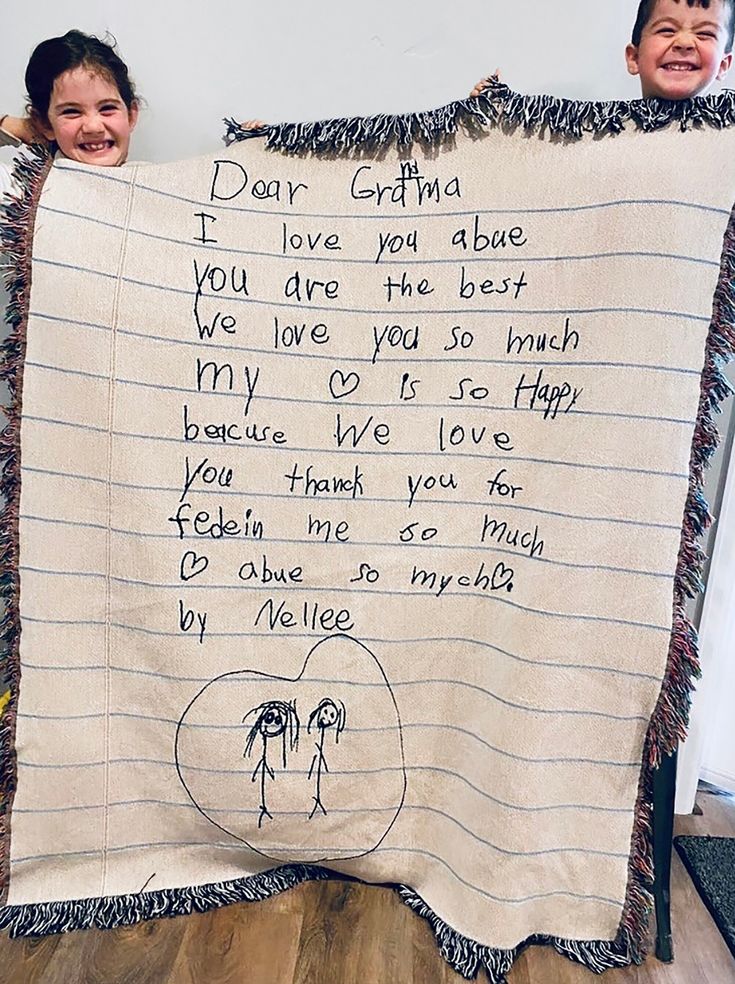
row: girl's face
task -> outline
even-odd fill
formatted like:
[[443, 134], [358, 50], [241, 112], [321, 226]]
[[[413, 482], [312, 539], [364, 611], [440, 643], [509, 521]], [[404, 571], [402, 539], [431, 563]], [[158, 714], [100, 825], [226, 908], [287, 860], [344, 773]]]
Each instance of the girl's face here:
[[63, 156], [81, 163], [102, 166], [116, 166], [124, 163], [127, 158], [131, 133], [136, 124], [138, 116], [137, 104], [128, 110], [114, 82], [101, 74], [96, 74], [83, 65], [62, 74], [55, 79], [48, 112], [48, 126], [43, 126], [42, 131], [48, 140], [55, 140]]

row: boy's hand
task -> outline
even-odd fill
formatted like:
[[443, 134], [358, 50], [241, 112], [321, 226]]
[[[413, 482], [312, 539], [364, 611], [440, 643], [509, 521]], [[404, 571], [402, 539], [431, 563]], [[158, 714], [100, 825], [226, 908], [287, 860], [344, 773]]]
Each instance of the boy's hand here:
[[496, 69], [494, 73], [490, 76], [482, 79], [476, 84], [470, 94], [470, 99], [478, 96], [493, 82], [501, 82], [500, 70]]

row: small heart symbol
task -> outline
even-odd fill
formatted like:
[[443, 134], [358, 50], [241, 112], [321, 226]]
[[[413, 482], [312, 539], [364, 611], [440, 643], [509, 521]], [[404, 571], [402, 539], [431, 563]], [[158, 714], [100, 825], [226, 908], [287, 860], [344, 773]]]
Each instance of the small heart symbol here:
[[491, 586], [492, 590], [500, 590], [505, 587], [510, 592], [513, 588], [513, 581], [514, 573], [513, 569], [507, 567], [500, 561], [494, 571], [491, 580]]
[[332, 372], [329, 381], [329, 389], [334, 399], [340, 399], [353, 393], [357, 389], [360, 384], [360, 378], [357, 373], [353, 372], [346, 374], [337, 369]]
[[202, 573], [208, 566], [209, 561], [206, 555], [199, 556], [193, 551], [188, 551], [182, 556], [180, 568], [180, 577], [182, 581], [187, 581]]

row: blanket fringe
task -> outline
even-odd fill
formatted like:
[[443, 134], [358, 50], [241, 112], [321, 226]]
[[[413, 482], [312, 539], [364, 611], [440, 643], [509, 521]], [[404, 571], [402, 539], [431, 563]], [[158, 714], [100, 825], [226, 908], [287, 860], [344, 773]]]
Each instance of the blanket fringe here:
[[18, 569], [18, 526], [20, 487], [20, 435], [22, 378], [30, 284], [31, 254], [34, 219], [41, 188], [51, 162], [50, 154], [40, 146], [33, 146], [15, 160], [12, 179], [22, 191], [18, 197], [10, 196], [0, 211], [0, 252], [9, 258], [10, 263], [5, 278], [9, 296], [5, 319], [10, 331], [0, 348], [0, 378], [6, 381], [11, 397], [11, 405], [2, 407], [8, 422], [0, 434], [0, 495], [2, 502], [0, 513], [0, 597], [3, 608], [0, 624], [0, 679], [3, 691], [9, 688], [11, 695], [0, 719], [0, 901], [7, 897], [9, 878], [9, 842], [11, 809], [16, 782], [15, 721], [20, 679], [19, 650], [20, 623], [19, 608], [20, 579]]
[[674, 583], [673, 626], [667, 669], [658, 704], [653, 716], [647, 737], [646, 758], [651, 768], [657, 768], [665, 756], [671, 755], [686, 735], [694, 683], [701, 675], [698, 656], [697, 633], [686, 613], [686, 601], [703, 589], [703, 574], [706, 557], [698, 542], [713, 521], [704, 493], [704, 474], [721, 440], [714, 417], [720, 413], [722, 402], [734, 392], [723, 372], [723, 366], [735, 356], [735, 211], [733, 209], [724, 238], [720, 273], [713, 304], [713, 314], [707, 341], [698, 412], [691, 453], [689, 489], [684, 511], [679, 554]]
[[[236, 880], [197, 886], [107, 897], [10, 906], [0, 910], [0, 930], [7, 930], [10, 938], [39, 937], [90, 928], [109, 929], [132, 926], [149, 919], [203, 913], [229, 904], [262, 901], [309, 881], [356, 881], [319, 866], [292, 864]], [[489, 948], [461, 935], [444, 923], [422, 899], [406, 886], [393, 885], [401, 900], [430, 923], [442, 956], [452, 969], [468, 980], [475, 979], [481, 969], [486, 972], [490, 984], [506, 984], [506, 975], [521, 952], [531, 945], [551, 945], [560, 953], [597, 973], [615, 967], [628, 966], [635, 958], [626, 942], [564, 940], [535, 934], [513, 949]]]
[[0, 929], [8, 930], [10, 938], [49, 935], [90, 928], [109, 929], [133, 925], [149, 919], [201, 913], [233, 903], [262, 901], [307, 881], [338, 879], [337, 875], [325, 869], [314, 866], [293, 864], [233, 881], [207, 884], [199, 886], [87, 899], [9, 906], [0, 910]]
[[721, 129], [735, 124], [735, 90], [679, 101], [652, 99], [601, 101], [579, 101], [544, 95], [520, 95], [496, 79], [489, 79], [487, 88], [477, 96], [457, 101], [430, 111], [397, 115], [385, 114], [301, 123], [279, 123], [256, 129], [245, 129], [233, 118], [224, 118], [226, 144], [256, 137], [264, 137], [267, 148], [290, 154], [317, 153], [345, 154], [358, 149], [368, 151], [393, 145], [408, 147], [414, 143], [435, 144], [443, 142], [462, 129], [472, 132], [485, 127], [521, 128], [528, 133], [546, 133], [552, 136], [575, 140], [586, 134], [613, 135], [622, 132], [628, 123], [647, 133], [675, 123], [683, 130], [705, 126]]
[[480, 970], [484, 970], [490, 984], [506, 984], [506, 976], [521, 953], [530, 946], [548, 945], [564, 956], [598, 974], [612, 968], [628, 966], [632, 963], [641, 963], [643, 958], [630, 934], [622, 931], [614, 941], [587, 941], [564, 939], [539, 934], [533, 935], [514, 948], [504, 949], [487, 947], [459, 934], [440, 919], [419, 896], [406, 887], [400, 885], [397, 889], [403, 901], [430, 924], [435, 935], [440, 952], [447, 963], [467, 980], [474, 980]]

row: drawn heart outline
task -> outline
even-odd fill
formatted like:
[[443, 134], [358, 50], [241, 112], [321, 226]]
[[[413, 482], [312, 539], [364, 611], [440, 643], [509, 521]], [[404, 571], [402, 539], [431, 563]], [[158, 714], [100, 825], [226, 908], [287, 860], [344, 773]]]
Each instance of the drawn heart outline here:
[[356, 372], [352, 372], [345, 374], [340, 369], [335, 369], [330, 376], [329, 383], [329, 387], [332, 397], [337, 400], [350, 395], [355, 392], [359, 386], [361, 381], [359, 376]]
[[[178, 723], [174, 745], [175, 764], [179, 779], [196, 809], [212, 824], [261, 855], [281, 863], [285, 860], [280, 849], [272, 854], [209, 816], [206, 810], [200, 805], [185, 773], [190, 765], [181, 759], [182, 735], [193, 734], [192, 729], [187, 729], [188, 717], [193, 708], [209, 689], [223, 681], [233, 681], [243, 677], [251, 680], [255, 678], [260, 682], [270, 680], [280, 683], [298, 684], [302, 680], [309, 680], [307, 669], [310, 661], [323, 646], [328, 653], [335, 643], [355, 645], [372, 660], [387, 690], [391, 702], [397, 728], [399, 761], [398, 779], [400, 791], [397, 804], [387, 826], [381, 833], [376, 843], [354, 854], [340, 853], [339, 859], [362, 857], [375, 851], [388, 835], [404, 805], [407, 788], [407, 779], [403, 732], [400, 713], [392, 687], [378, 658], [360, 641], [346, 634], [335, 634], [321, 639], [309, 650], [300, 672], [295, 676], [279, 676], [249, 669], [229, 671], [216, 677], [205, 684], [189, 702]], [[326, 857], [310, 858], [311, 863], [321, 863], [331, 859]]]
[[[199, 556], [193, 551], [186, 551], [182, 557], [180, 567], [180, 577], [182, 581], [187, 581], [192, 579], [202, 573], [208, 566], [209, 561], [206, 555]], [[188, 563], [188, 573], [187, 570], [187, 561]]]
[[513, 587], [514, 569], [507, 567], [500, 561], [496, 566], [493, 572], [491, 582], [491, 586], [493, 590], [500, 590], [505, 587], [510, 592]]

